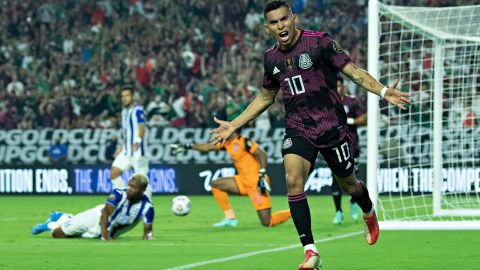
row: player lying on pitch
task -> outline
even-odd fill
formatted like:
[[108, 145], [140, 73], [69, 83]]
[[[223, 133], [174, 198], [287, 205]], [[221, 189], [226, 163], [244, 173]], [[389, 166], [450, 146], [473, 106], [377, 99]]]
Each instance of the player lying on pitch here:
[[230, 205], [227, 192], [244, 196], [249, 196], [257, 212], [262, 225], [268, 227], [272, 227], [287, 221], [291, 216], [289, 210], [278, 211], [272, 214], [271, 211], [271, 201], [268, 192], [270, 191], [269, 180], [266, 172], [267, 156], [263, 149], [255, 142], [240, 135], [240, 131], [237, 130], [223, 146], [208, 144], [172, 144], [173, 154], [177, 154], [189, 149], [196, 150], [203, 153], [213, 151], [227, 151], [231, 158], [238, 174], [233, 177], [222, 177], [211, 182], [212, 193], [220, 208], [224, 211], [225, 217], [222, 221], [214, 224], [215, 227], [232, 227], [237, 226], [238, 221]]
[[46, 221], [33, 227], [32, 234], [38, 234], [42, 232], [50, 230], [54, 238], [78, 237], [89, 238], [99, 238], [102, 240], [111, 240], [132, 229], [141, 220], [143, 220], [144, 226], [143, 240], [153, 240], [152, 226], [154, 217], [154, 209], [153, 205], [149, 199], [144, 193], [148, 184], [148, 177], [143, 174], [137, 173], [130, 178], [127, 189], [114, 189], [107, 199], [104, 205], [100, 205], [75, 215], [59, 212], [55, 212], [51, 213]]

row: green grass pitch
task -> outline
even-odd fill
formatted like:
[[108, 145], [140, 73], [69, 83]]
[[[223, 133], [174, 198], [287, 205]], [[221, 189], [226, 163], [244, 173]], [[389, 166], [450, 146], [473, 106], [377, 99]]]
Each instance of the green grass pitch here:
[[[154, 196], [156, 215], [154, 226], [155, 241], [141, 241], [142, 225], [113, 241], [106, 243], [93, 239], [53, 239], [48, 232], [33, 237], [30, 232], [33, 225], [42, 222], [52, 210], [60, 210], [71, 213], [77, 213], [104, 202], [105, 196], [1, 196], [0, 201], [0, 269], [26, 269], [30, 270], [43, 269], [143, 269], [296, 269], [303, 258], [302, 247], [284, 248], [299, 243], [292, 220], [272, 229], [261, 227], [256, 214], [247, 197], [231, 196], [231, 203], [240, 222], [237, 228], [212, 228], [212, 223], [219, 221], [223, 216], [211, 196], [190, 196], [193, 207], [192, 212], [186, 217], [175, 217], [170, 210], [170, 203], [173, 196]], [[363, 223], [353, 223], [349, 215], [348, 198], [344, 198], [345, 221], [339, 227], [331, 223], [334, 213], [332, 199], [328, 196], [310, 196], [309, 201], [313, 221], [312, 226], [315, 239], [323, 241], [317, 245], [324, 262], [324, 269], [403, 269], [478, 269], [480, 260], [480, 231], [382, 231], [378, 242], [375, 246], [368, 246], [362, 237]], [[273, 211], [288, 208], [286, 196], [277, 196], [272, 198]], [[236, 256], [242, 254], [252, 255], [230, 260], [220, 261], [191, 268], [183, 267], [191, 264]], [[251, 254], [262, 251], [271, 251], [265, 253]]]

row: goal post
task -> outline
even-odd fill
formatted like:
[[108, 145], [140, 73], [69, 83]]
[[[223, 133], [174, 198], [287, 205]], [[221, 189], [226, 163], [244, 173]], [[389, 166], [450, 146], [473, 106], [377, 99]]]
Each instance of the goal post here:
[[402, 112], [369, 92], [368, 98], [367, 181], [371, 196], [377, 208], [381, 229], [480, 229], [480, 38], [480, 5], [434, 8], [393, 6], [384, 4], [377, 0], [369, 0], [368, 15], [368, 72], [388, 86], [396, 79], [400, 80], [399, 89], [410, 92], [414, 103]]

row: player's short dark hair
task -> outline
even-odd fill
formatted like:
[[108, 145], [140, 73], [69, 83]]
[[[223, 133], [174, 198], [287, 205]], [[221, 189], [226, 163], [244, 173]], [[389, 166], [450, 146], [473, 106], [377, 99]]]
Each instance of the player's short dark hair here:
[[130, 91], [133, 96], [134, 92], [134, 88], [133, 85], [126, 84], [128, 85], [123, 85], [121, 89], [122, 93], [124, 91]]
[[287, 7], [290, 11], [291, 9], [289, 5], [286, 1], [280, 0], [274, 0], [266, 3], [264, 9], [264, 17], [265, 17], [267, 13], [273, 10], [275, 10], [283, 6]]

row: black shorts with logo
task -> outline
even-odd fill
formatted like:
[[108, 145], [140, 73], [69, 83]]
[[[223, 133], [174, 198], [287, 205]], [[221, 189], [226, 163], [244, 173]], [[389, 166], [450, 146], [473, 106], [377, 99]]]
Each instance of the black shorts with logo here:
[[284, 139], [282, 149], [282, 156], [289, 154], [295, 154], [302, 157], [311, 163], [310, 173], [313, 171], [318, 152], [322, 155], [334, 175], [341, 177], [347, 177], [353, 173], [355, 166], [355, 162], [352, 153], [352, 146], [349, 137], [347, 136], [340, 142], [332, 147], [320, 148], [313, 145], [305, 138], [287, 130]]

